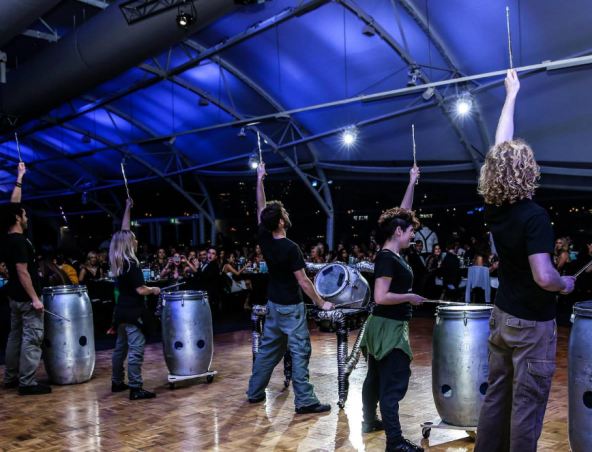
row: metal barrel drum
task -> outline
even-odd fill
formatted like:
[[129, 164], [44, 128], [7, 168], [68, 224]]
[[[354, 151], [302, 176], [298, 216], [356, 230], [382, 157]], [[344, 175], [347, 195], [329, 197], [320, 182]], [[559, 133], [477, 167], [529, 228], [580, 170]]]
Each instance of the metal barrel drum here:
[[443, 422], [451, 425], [463, 427], [477, 427], [480, 409], [488, 386], [489, 367], [488, 362], [488, 353], [489, 321], [493, 306], [455, 306], [453, 307], [438, 307], [436, 324], [434, 330], [432, 348], [432, 391], [437, 410]]
[[213, 353], [213, 334], [212, 317], [207, 292], [201, 291], [177, 291], [173, 292], [165, 292], [163, 296], [163, 305], [161, 313], [163, 347], [166, 364], [171, 375], [180, 376], [189, 376], [198, 375], [208, 372], [212, 361]]
[[326, 300], [334, 304], [336, 308], [360, 309], [366, 307], [370, 300], [371, 293], [369, 285], [367, 281], [358, 270], [338, 263], [332, 263], [323, 267], [316, 276], [315, 281], [315, 287], [319, 294]]
[[46, 313], [44, 318], [45, 330], [43, 343], [44, 365], [50, 380], [54, 384], [65, 385], [82, 383], [91, 379], [95, 365], [95, 347], [93, 317], [93, 312], [86, 286], [79, 285], [75, 286], [58, 286], [43, 288], [43, 303], [46, 309], [65, 318], [71, 322], [57, 318]]
[[570, 447], [573, 452], [589, 452], [592, 448], [592, 355], [590, 351], [592, 347], [592, 301], [575, 303], [572, 317], [573, 325], [570, 336], [568, 351], [568, 435]]

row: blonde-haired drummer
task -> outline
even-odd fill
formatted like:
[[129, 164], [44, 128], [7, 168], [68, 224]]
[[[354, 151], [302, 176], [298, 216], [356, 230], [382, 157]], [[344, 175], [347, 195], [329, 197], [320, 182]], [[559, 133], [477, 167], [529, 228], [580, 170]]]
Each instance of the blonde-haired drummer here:
[[532, 150], [526, 142], [514, 139], [514, 105], [520, 86], [516, 71], [510, 69], [505, 82], [507, 95], [497, 129], [495, 146], [489, 151], [480, 174], [479, 189], [485, 200], [485, 220], [491, 230], [499, 257], [499, 285], [490, 322], [490, 337], [489, 386], [481, 409], [475, 452], [535, 452], [540, 435], [555, 366], [556, 342], [556, 293], [570, 293], [574, 287], [574, 277], [561, 277], [553, 267], [551, 256], [554, 251], [554, 233], [547, 212], [531, 200], [541, 174]]

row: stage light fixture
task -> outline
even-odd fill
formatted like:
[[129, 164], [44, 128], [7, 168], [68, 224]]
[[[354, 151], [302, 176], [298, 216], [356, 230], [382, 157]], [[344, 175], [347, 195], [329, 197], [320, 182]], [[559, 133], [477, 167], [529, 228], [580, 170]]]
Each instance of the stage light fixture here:
[[178, 12], [176, 19], [178, 25], [187, 29], [191, 24], [195, 22], [197, 14], [195, 7], [192, 0], [187, 1], [183, 1], [183, 5], [179, 5]]
[[421, 74], [419, 67], [415, 66], [414, 66], [408, 74], [408, 75], [411, 79], [407, 82], [406, 86], [409, 87], [414, 87], [418, 85], [418, 79], [420, 78]]
[[346, 128], [343, 133], [342, 138], [343, 143], [347, 146], [354, 144], [357, 138], [358, 132], [357, 128], [355, 126], [351, 126], [347, 128]]
[[318, 181], [314, 180], [312, 182], [312, 187], [317, 187], [318, 185]]
[[245, 127], [242, 127], [237, 136], [239, 139], [243, 139], [246, 138], [246, 131]]
[[259, 164], [259, 159], [257, 155], [252, 155], [249, 160], [249, 167], [254, 170], [255, 170], [258, 168]]
[[457, 101], [456, 106], [457, 113], [462, 116], [469, 114], [472, 109], [473, 101], [470, 92], [463, 92]]

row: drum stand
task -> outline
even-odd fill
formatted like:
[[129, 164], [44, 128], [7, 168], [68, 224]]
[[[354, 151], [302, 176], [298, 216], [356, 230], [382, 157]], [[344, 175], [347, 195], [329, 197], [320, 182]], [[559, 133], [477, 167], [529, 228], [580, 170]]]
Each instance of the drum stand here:
[[358, 309], [339, 309], [330, 311], [313, 310], [311, 316], [316, 320], [329, 320], [339, 325], [336, 331], [337, 341], [338, 386], [338, 391], [339, 397], [338, 406], [343, 409], [348, 396], [349, 386], [349, 377], [355, 368], [359, 360], [361, 352], [360, 346], [366, 327], [366, 321], [361, 327], [351, 352], [348, 357], [348, 348], [349, 328], [347, 325], [347, 318], [348, 314], [357, 314], [361, 311]]
[[422, 434], [423, 438], [428, 439], [430, 435], [432, 429], [458, 430], [463, 430], [474, 440], [476, 437], [477, 427], [463, 427], [451, 425], [444, 422], [440, 420], [439, 422], [425, 422], [419, 425], [422, 429]]
[[[268, 312], [267, 306], [261, 305], [253, 305], [251, 317], [252, 323], [252, 346], [253, 364], [259, 351], [260, 342], [263, 332], [266, 316]], [[285, 378], [284, 383], [285, 388], [289, 387], [292, 377], [292, 360], [290, 350], [288, 346], [284, 355], [284, 374]]]

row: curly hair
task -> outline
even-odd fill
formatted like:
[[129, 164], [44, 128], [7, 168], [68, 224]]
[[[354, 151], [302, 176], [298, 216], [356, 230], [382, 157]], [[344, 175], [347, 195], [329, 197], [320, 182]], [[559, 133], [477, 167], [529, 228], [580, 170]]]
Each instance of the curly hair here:
[[533, 195], [536, 188], [538, 188], [537, 181], [540, 177], [540, 169], [535, 160], [533, 152], [529, 145], [523, 140], [513, 140], [504, 142], [493, 147], [487, 155], [479, 177], [478, 191], [484, 198], [486, 203], [500, 206], [506, 201], [513, 203]]
[[379, 226], [387, 241], [389, 240], [395, 232], [397, 227], [400, 227], [405, 230], [412, 225], [414, 230], [418, 230], [420, 223], [415, 214], [415, 212], [405, 208], [399, 207], [394, 207], [384, 212], [380, 217], [378, 221]]

